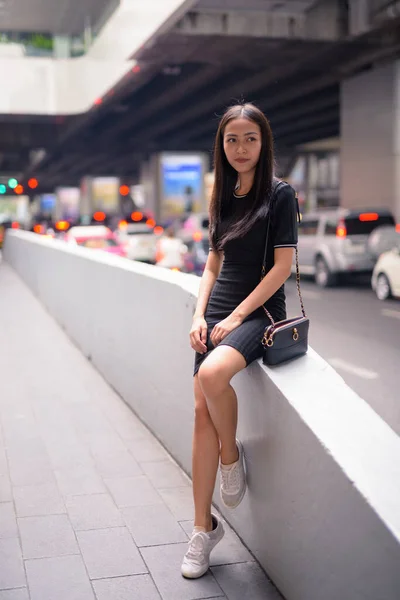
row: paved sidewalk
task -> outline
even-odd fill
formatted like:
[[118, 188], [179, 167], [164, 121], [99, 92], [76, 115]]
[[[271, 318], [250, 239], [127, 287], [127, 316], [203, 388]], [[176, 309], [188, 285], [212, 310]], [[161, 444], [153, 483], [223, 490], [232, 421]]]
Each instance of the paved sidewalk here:
[[192, 506], [190, 482], [157, 441], [75, 347], [12, 270], [4, 262], [0, 267], [0, 547], [0, 600], [171, 600], [189, 600], [211, 598], [226, 598], [230, 600], [276, 600], [280, 598], [250, 554], [226, 524], [226, 537], [214, 552], [211, 572], [198, 581], [185, 581], [180, 574], [180, 565], [192, 526]]

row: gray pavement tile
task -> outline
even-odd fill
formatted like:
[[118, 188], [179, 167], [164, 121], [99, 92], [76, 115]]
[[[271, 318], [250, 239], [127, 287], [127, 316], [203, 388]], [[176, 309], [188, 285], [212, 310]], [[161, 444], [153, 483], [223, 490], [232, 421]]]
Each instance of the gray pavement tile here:
[[3, 412], [2, 422], [5, 441], [7, 446], [11, 446], [19, 441], [25, 441], [34, 440], [39, 441], [40, 435], [36, 420], [32, 411], [32, 407], [26, 404], [22, 406], [17, 404], [13, 405], [8, 405], [7, 410]]
[[92, 582], [95, 592], [97, 600], [160, 600], [160, 596], [154, 583], [148, 574], [98, 580]]
[[16, 589], [15, 589], [0, 591], [0, 600], [29, 600], [29, 596], [27, 588], [18, 588]]
[[210, 572], [209, 572], [201, 578], [196, 580], [188, 580], [182, 577], [180, 570], [183, 557], [187, 549], [187, 543], [183, 544], [175, 544], [163, 546], [154, 546], [141, 549], [141, 553], [148, 567], [163, 600], [193, 600], [220, 597], [224, 597], [223, 592]]
[[148, 430], [138, 417], [133, 413], [132, 409], [119, 399], [119, 401], [109, 402], [103, 409], [113, 427], [124, 441], [128, 440], [139, 439], [149, 434]]
[[71, 419], [80, 434], [84, 434], [92, 432], [97, 432], [95, 433], [103, 432], [106, 434], [112, 432], [112, 427], [107, 419], [96, 405], [91, 403], [82, 403], [78, 404], [71, 404], [68, 408]]
[[83, 444], [77, 443], [61, 443], [53, 442], [46, 445], [50, 461], [53, 469], [63, 469], [81, 467], [93, 468], [94, 462], [89, 452]]
[[21, 536], [23, 555], [25, 559], [34, 558], [44, 558], [60, 556], [80, 553], [73, 530], [69, 521], [67, 515], [50, 515], [48, 516], [18, 518], [17, 520]]
[[126, 527], [119, 527], [110, 529], [83, 531], [77, 532], [78, 541], [89, 575], [91, 579], [98, 579], [129, 575], [140, 574], [148, 572], [138, 550], [135, 545], [129, 532]]
[[0, 446], [0, 476], [8, 475], [9, 470], [8, 469], [8, 465], [6, 453], [5, 449]]
[[0, 589], [21, 587], [26, 585], [25, 573], [23, 563], [21, 550], [19, 540], [16, 538], [10, 538], [6, 539], [0, 539]]
[[90, 432], [81, 436], [82, 442], [89, 450], [94, 455], [108, 453], [117, 453], [126, 450], [126, 447], [124, 442], [116, 432], [112, 432], [107, 434], [95, 432]]
[[254, 562], [242, 563], [231, 565], [212, 567], [212, 572], [221, 587], [229, 600], [243, 600], [243, 598], [248, 598], [252, 600], [283, 600], [282, 597], [267, 577], [258, 564]]
[[164, 460], [166, 461], [144, 462], [142, 464], [143, 470], [148, 477], [156, 489], [162, 489], [167, 488], [189, 486], [189, 481], [183, 473], [181, 469], [170, 460]]
[[35, 454], [31, 454], [28, 450], [24, 453], [20, 452], [16, 453], [9, 453], [8, 460], [9, 460], [10, 476], [12, 484], [16, 486], [37, 485], [44, 483], [49, 483], [54, 482], [54, 475], [48, 457], [41, 453]]
[[143, 462], [160, 461], [168, 459], [168, 454], [161, 444], [150, 434], [146, 433], [140, 438], [126, 440], [126, 444], [133, 456], [139, 463]]
[[124, 521], [117, 507], [109, 494], [95, 494], [93, 495], [85, 495], [66, 497], [66, 504], [69, 516], [73, 527], [76, 531], [80, 530], [101, 529], [124, 526]]
[[0, 502], [3, 502], [12, 501], [13, 498], [12, 493], [11, 482], [8, 475], [0, 475]]
[[122, 452], [114, 453], [107, 452], [94, 454], [94, 459], [96, 466], [100, 474], [103, 478], [109, 478], [130, 477], [144, 474], [139, 465], [133, 457], [127, 450], [123, 450]]
[[56, 483], [49, 483], [33, 486], [15, 486], [13, 489], [16, 511], [18, 517], [41, 516], [66, 513], [66, 509], [62, 498]]
[[14, 506], [12, 502], [5, 502], [0, 504], [0, 538], [13, 538], [18, 537], [18, 531]]
[[[236, 534], [225, 521], [223, 523], [225, 534], [220, 543], [216, 546], [211, 555], [210, 562], [211, 565], [223, 565], [244, 562], [254, 562], [255, 560]], [[194, 523], [191, 519], [190, 521], [184, 521], [180, 523], [186, 533], [190, 538], [193, 528]]]
[[145, 475], [140, 476], [125, 478], [105, 479], [105, 482], [111, 493], [118, 507], [137, 506], [142, 506], [154, 504], [162, 504], [163, 500], [162, 499]]
[[132, 535], [137, 546], [163, 545], [171, 543], [187, 542], [187, 536], [179, 526], [177, 521], [165, 505], [159, 505], [139, 506], [126, 508], [122, 509], [122, 515]]
[[81, 556], [77, 555], [75, 556], [68, 556], [35, 560], [27, 560], [25, 563], [31, 598], [31, 600], [96, 600]]
[[184, 487], [178, 487], [162, 489], [157, 490], [168, 507], [174, 515], [179, 521], [183, 521], [192, 519], [194, 514], [194, 509], [192, 488], [189, 485]]
[[75, 468], [59, 469], [54, 472], [61, 492], [64, 496], [96, 494], [99, 493], [104, 493], [107, 491], [101, 478], [97, 471], [89, 467], [79, 466]]

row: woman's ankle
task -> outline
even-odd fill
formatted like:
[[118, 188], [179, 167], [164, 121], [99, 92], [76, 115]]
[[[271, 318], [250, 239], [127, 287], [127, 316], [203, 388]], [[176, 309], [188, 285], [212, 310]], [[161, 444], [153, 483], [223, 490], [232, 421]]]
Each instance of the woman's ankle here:
[[235, 440], [235, 445], [231, 447], [225, 449], [222, 445], [221, 447], [220, 458], [221, 464], [228, 466], [236, 462], [239, 458], [239, 453]]
[[206, 532], [209, 532], [213, 530], [213, 523], [212, 518], [210, 513], [209, 517], [197, 518], [195, 519], [194, 526], [196, 528], [200, 528], [200, 530], [202, 530]]

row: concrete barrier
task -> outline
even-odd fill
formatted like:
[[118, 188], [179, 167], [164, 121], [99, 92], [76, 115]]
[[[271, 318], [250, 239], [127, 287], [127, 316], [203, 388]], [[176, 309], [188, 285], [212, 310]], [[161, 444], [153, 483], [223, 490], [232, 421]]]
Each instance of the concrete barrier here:
[[[240, 438], [244, 441], [249, 477], [249, 490], [237, 511], [222, 512], [260, 562], [287, 600], [400, 600], [400, 439], [380, 417], [346, 385], [337, 373], [311, 349], [307, 357], [271, 370], [257, 362], [235, 378], [240, 404]], [[48, 241], [24, 232], [11, 232], [7, 235], [4, 257], [22, 278], [106, 379], [142, 419], [190, 475], [192, 416], [192, 374], [193, 356], [188, 344], [188, 335], [198, 284], [197, 278], [131, 262], [91, 250], [71, 248], [61, 242]], [[221, 508], [217, 492], [214, 501]]]

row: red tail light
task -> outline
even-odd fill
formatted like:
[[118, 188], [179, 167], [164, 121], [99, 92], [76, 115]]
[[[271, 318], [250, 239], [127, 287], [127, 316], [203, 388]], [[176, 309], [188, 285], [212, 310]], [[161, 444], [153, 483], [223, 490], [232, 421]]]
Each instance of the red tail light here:
[[17, 222], [12, 222], [12, 229], [19, 229], [20, 227], [19, 223]]
[[359, 216], [359, 220], [363, 222], [371, 221], [375, 221], [379, 219], [379, 215], [376, 213], [361, 213]]
[[68, 221], [59, 221], [55, 223], [55, 228], [59, 231], [66, 231], [69, 229], [70, 225]]
[[342, 238], [346, 237], [347, 233], [347, 231], [345, 223], [343, 219], [341, 219], [338, 224], [336, 231], [336, 236], [340, 238]]
[[400, 223], [398, 225], [397, 223], [395, 230], [396, 228], [396, 232], [400, 233]]

